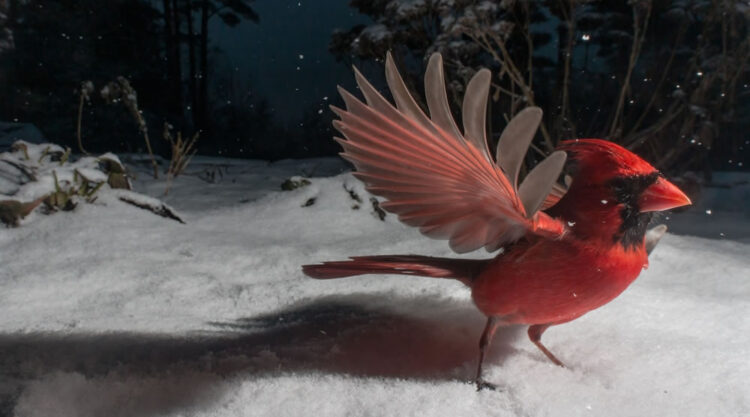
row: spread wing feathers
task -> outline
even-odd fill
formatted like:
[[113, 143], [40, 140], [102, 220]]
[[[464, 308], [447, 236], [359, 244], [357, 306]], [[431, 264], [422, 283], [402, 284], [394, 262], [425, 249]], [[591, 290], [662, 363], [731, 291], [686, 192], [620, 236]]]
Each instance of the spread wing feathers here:
[[[491, 74], [486, 70], [479, 71], [468, 85], [463, 109], [464, 135], [459, 130], [449, 109], [440, 54], [435, 54], [430, 58], [425, 78], [426, 99], [431, 118], [424, 113], [411, 95], [388, 53], [386, 61], [386, 79], [397, 107], [388, 102], [355, 68], [356, 80], [367, 104], [340, 88], [347, 110], [331, 107], [341, 119], [333, 123], [346, 139], [336, 138], [343, 148], [342, 156], [353, 163], [358, 170], [353, 174], [363, 181], [370, 192], [386, 199], [382, 207], [398, 216], [405, 224], [419, 228], [422, 233], [433, 238], [448, 239], [452, 250], [461, 253], [484, 247], [490, 252], [529, 233], [554, 238], [564, 234], [564, 225], [538, 210], [546, 200], [565, 161], [565, 152], [554, 153], [529, 173], [520, 187], [516, 187], [518, 171], [529, 142], [539, 124], [541, 113], [539, 109], [521, 112], [528, 115], [520, 121], [512, 120], [508, 126], [516, 130], [504, 135], [499, 152], [508, 152], [516, 157], [504, 155], [503, 161], [513, 168], [505, 170], [503, 165], [497, 166], [490, 156], [485, 133], [485, 117]], [[514, 131], [525, 144], [515, 145]]]

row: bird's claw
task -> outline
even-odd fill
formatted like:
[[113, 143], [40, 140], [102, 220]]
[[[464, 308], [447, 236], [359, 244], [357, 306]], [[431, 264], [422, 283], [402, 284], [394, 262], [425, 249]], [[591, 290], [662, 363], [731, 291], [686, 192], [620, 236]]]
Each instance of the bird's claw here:
[[486, 381], [480, 378], [475, 381], [477, 389], [477, 392], [481, 391], [485, 389], [493, 391], [497, 391], [499, 387], [495, 384]]

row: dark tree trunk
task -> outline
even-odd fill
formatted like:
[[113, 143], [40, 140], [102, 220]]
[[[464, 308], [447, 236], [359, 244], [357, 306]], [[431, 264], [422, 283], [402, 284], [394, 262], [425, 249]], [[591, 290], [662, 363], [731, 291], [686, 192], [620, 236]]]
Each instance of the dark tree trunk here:
[[199, 123], [197, 128], [207, 133], [209, 128], [208, 109], [209, 111], [208, 96], [208, 86], [209, 82], [208, 65], [208, 23], [210, 12], [210, 0], [202, 0], [201, 5], [201, 20], [200, 47], [199, 98]]
[[[11, 49], [0, 52], [4, 56], [0, 56], [0, 83], [5, 87], [2, 92], [3, 96], [0, 106], [0, 110], [3, 114], [8, 115], [13, 114], [14, 106], [16, 102], [16, 88], [14, 88], [15, 82], [14, 78], [20, 69], [19, 60], [15, 56], [17, 53], [14, 45]], [[16, 0], [11, 0], [6, 2], [0, 1], [0, 12], [5, 13], [5, 20], [4, 25], [13, 33], [16, 28], [16, 14], [19, 6]]]
[[187, 22], [187, 46], [189, 61], [189, 75], [188, 86], [190, 98], [192, 120], [194, 127], [199, 126], [199, 122], [198, 83], [197, 65], [196, 61], [195, 40], [192, 0], [186, 0], [184, 9], [186, 24]]
[[166, 34], [165, 38], [167, 62], [167, 74], [169, 90], [168, 105], [168, 112], [181, 123], [183, 118], [182, 82], [181, 59], [180, 55], [179, 30], [180, 24], [178, 11], [174, 0], [163, 0], [163, 3]]
[[557, 47], [555, 75], [556, 75], [555, 92], [555, 103], [561, 104], [562, 100], [562, 87], [564, 80], [565, 50], [566, 41], [568, 37], [567, 27], [564, 22], [560, 22], [557, 26], [556, 30], [557, 32]]
[[570, 100], [569, 93], [570, 81], [572, 74], [572, 56], [575, 44], [575, 33], [576, 29], [575, 18], [575, 5], [573, 1], [560, 2], [560, 10], [561, 20], [557, 27], [558, 39], [556, 73], [557, 73], [555, 102], [558, 103], [558, 110], [553, 118], [552, 126], [553, 132], [556, 137], [570, 137], [575, 136], [575, 127], [573, 123], [570, 108]]
[[174, 33], [174, 57], [175, 93], [176, 97], [175, 100], [178, 112], [177, 114], [182, 124], [184, 116], [183, 79], [182, 63], [181, 42], [181, 34], [180, 30], [181, 26], [181, 19], [179, 11], [178, 0], [172, 0], [172, 11], [174, 18], [173, 20], [175, 28]]

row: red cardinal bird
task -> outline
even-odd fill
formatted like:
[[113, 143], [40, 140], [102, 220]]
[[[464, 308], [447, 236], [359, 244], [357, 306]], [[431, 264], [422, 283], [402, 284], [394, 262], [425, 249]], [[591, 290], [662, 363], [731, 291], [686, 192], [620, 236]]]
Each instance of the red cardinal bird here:
[[[463, 134], [458, 128], [449, 110], [440, 54], [431, 56], [425, 76], [426, 100], [431, 117], [427, 117], [409, 93], [389, 54], [386, 60], [386, 76], [396, 107], [383, 98], [355, 68], [355, 76], [367, 104], [341, 89], [347, 110], [332, 108], [341, 119], [333, 123], [346, 139], [336, 138], [344, 150], [342, 156], [353, 163], [357, 170], [354, 175], [365, 183], [368, 191], [387, 200], [380, 206], [396, 215], [404, 223], [417, 228], [428, 237], [448, 240], [452, 249], [460, 254], [484, 247], [489, 251], [502, 250], [493, 259], [471, 260], [408, 255], [355, 257], [350, 260], [302, 266], [308, 276], [325, 279], [367, 274], [398, 274], [457, 279], [471, 288], [474, 303], [488, 319], [480, 340], [479, 362], [475, 381], [478, 389], [494, 387], [482, 379], [482, 361], [495, 331], [499, 325], [527, 324], [530, 340], [555, 364], [564, 366], [541, 342], [542, 333], [550, 326], [568, 322], [611, 301], [626, 289], [648, 264], [645, 232], [653, 212], [690, 204], [689, 198], [644, 160], [614, 143], [598, 139], [569, 140], [527, 174], [519, 186], [519, 172], [525, 154], [542, 118], [540, 108], [526, 108], [511, 120], [501, 135], [494, 160], [489, 152], [485, 130], [485, 115], [491, 75], [487, 69], [480, 70], [467, 85], [463, 103]], [[556, 183], [567, 160], [570, 183], [567, 190]]]

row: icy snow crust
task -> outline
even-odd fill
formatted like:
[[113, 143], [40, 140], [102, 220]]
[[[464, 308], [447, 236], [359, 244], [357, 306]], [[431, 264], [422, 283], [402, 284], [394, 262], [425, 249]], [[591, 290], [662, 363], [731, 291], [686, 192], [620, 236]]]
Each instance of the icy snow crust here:
[[[500, 329], [487, 362], [485, 378], [500, 385], [500, 392], [477, 392], [470, 382], [476, 366], [478, 339], [485, 321], [471, 303], [469, 291], [455, 281], [399, 276], [367, 276], [321, 282], [304, 277], [299, 269], [301, 264], [345, 258], [349, 255], [414, 253], [453, 257], [445, 242], [427, 239], [388, 216], [380, 221], [360, 183], [347, 173], [312, 180], [312, 185], [287, 192], [278, 191], [280, 182], [293, 175], [333, 175], [344, 168], [334, 160], [284, 161], [275, 164], [197, 159], [191, 169], [225, 170], [214, 185], [192, 176], [180, 177], [165, 201], [179, 210], [188, 224], [183, 225], [126, 205], [81, 204], [76, 210], [47, 216], [32, 212], [17, 229], [0, 229], [0, 413], [21, 416], [408, 416], [638, 416], [750, 416], [750, 350], [750, 249], [742, 242], [667, 235], [651, 256], [651, 266], [618, 300], [577, 320], [548, 330], [543, 340], [570, 368], [556, 368], [527, 340], [524, 328]], [[159, 198], [165, 183], [148, 180], [147, 167], [139, 173], [135, 189]], [[486, 257], [486, 252], [475, 252], [468, 257]], [[350, 191], [361, 197], [362, 204], [353, 200]]]

